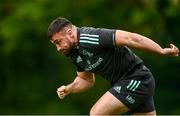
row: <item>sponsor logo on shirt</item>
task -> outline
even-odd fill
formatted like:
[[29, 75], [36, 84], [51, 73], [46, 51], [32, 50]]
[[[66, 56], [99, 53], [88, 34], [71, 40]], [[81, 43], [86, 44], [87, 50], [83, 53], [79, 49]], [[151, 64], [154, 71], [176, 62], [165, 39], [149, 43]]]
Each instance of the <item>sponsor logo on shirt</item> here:
[[100, 65], [103, 60], [103, 58], [99, 57], [99, 59], [93, 64], [88, 64], [90, 65], [86, 68], [84, 69], [87, 71], [89, 71], [95, 68]]
[[82, 50], [82, 54], [89, 57], [93, 57], [93, 53], [90, 53], [90, 52], [86, 50]]

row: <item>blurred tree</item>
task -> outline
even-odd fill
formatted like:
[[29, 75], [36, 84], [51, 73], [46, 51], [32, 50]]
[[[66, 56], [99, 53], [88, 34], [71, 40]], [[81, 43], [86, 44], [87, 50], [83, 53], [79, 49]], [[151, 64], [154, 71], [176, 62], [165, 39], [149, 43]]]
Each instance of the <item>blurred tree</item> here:
[[[84, 93], [70, 95], [65, 100], [60, 101], [55, 93], [58, 86], [69, 83], [74, 79], [76, 69], [70, 60], [57, 53], [55, 47], [50, 43], [46, 36], [46, 31], [49, 24], [55, 17], [62, 16], [68, 18], [77, 26], [88, 26], [112, 28], [116, 28], [139, 33], [149, 37], [164, 47], [170, 43], [174, 43], [180, 48], [179, 32], [178, 28], [180, 25], [179, 18], [180, 20], [180, 2], [177, 0], [139, 0], [135, 1], [103, 0], [60, 0], [62, 1], [54, 0], [25, 0], [1, 0], [0, 7], [0, 79], [0, 114], [88, 114], [89, 110], [95, 101], [108, 89], [109, 84], [97, 75], [97, 81], [94, 88]], [[178, 93], [179, 75], [174, 72], [179, 72], [180, 59], [178, 58], [163, 57], [142, 51], [134, 50], [144, 61], [147, 66], [153, 71], [157, 83], [155, 98], [157, 110], [158, 114], [180, 114], [180, 105], [176, 101], [180, 100], [180, 94]]]

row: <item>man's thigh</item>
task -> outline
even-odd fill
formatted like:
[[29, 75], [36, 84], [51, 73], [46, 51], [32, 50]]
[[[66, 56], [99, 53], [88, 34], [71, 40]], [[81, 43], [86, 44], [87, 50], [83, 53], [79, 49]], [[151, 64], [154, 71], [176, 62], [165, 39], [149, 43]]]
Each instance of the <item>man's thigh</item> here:
[[121, 114], [126, 112], [130, 110], [119, 100], [113, 95], [108, 91], [95, 103], [90, 112], [90, 115], [101, 115], [105, 114], [103, 115], [114, 114]]

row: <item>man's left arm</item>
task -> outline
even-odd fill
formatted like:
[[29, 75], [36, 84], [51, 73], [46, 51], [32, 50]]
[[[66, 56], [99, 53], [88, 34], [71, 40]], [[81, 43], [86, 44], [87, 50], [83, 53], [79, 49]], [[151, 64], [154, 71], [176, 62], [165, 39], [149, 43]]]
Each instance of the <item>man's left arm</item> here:
[[178, 56], [179, 50], [175, 45], [171, 44], [170, 43], [170, 48], [163, 48], [158, 44], [152, 40], [146, 37], [136, 33], [133, 33], [125, 31], [120, 30], [116, 30], [115, 38], [115, 42], [117, 47], [124, 46], [129, 46], [127, 47], [142, 49], [157, 53], [163, 55], [174, 56]]

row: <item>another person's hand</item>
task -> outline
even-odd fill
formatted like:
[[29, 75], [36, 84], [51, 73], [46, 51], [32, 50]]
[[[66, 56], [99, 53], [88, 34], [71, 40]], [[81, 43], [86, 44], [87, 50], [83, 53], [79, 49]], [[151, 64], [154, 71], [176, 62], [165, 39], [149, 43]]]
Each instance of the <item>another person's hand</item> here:
[[175, 45], [171, 44], [170, 43], [170, 48], [164, 48], [162, 52], [162, 55], [171, 56], [178, 56], [179, 54], [179, 50]]
[[57, 89], [57, 93], [60, 99], [65, 99], [63, 98], [69, 94], [69, 92], [67, 86], [63, 86], [65, 85], [62, 86]]

